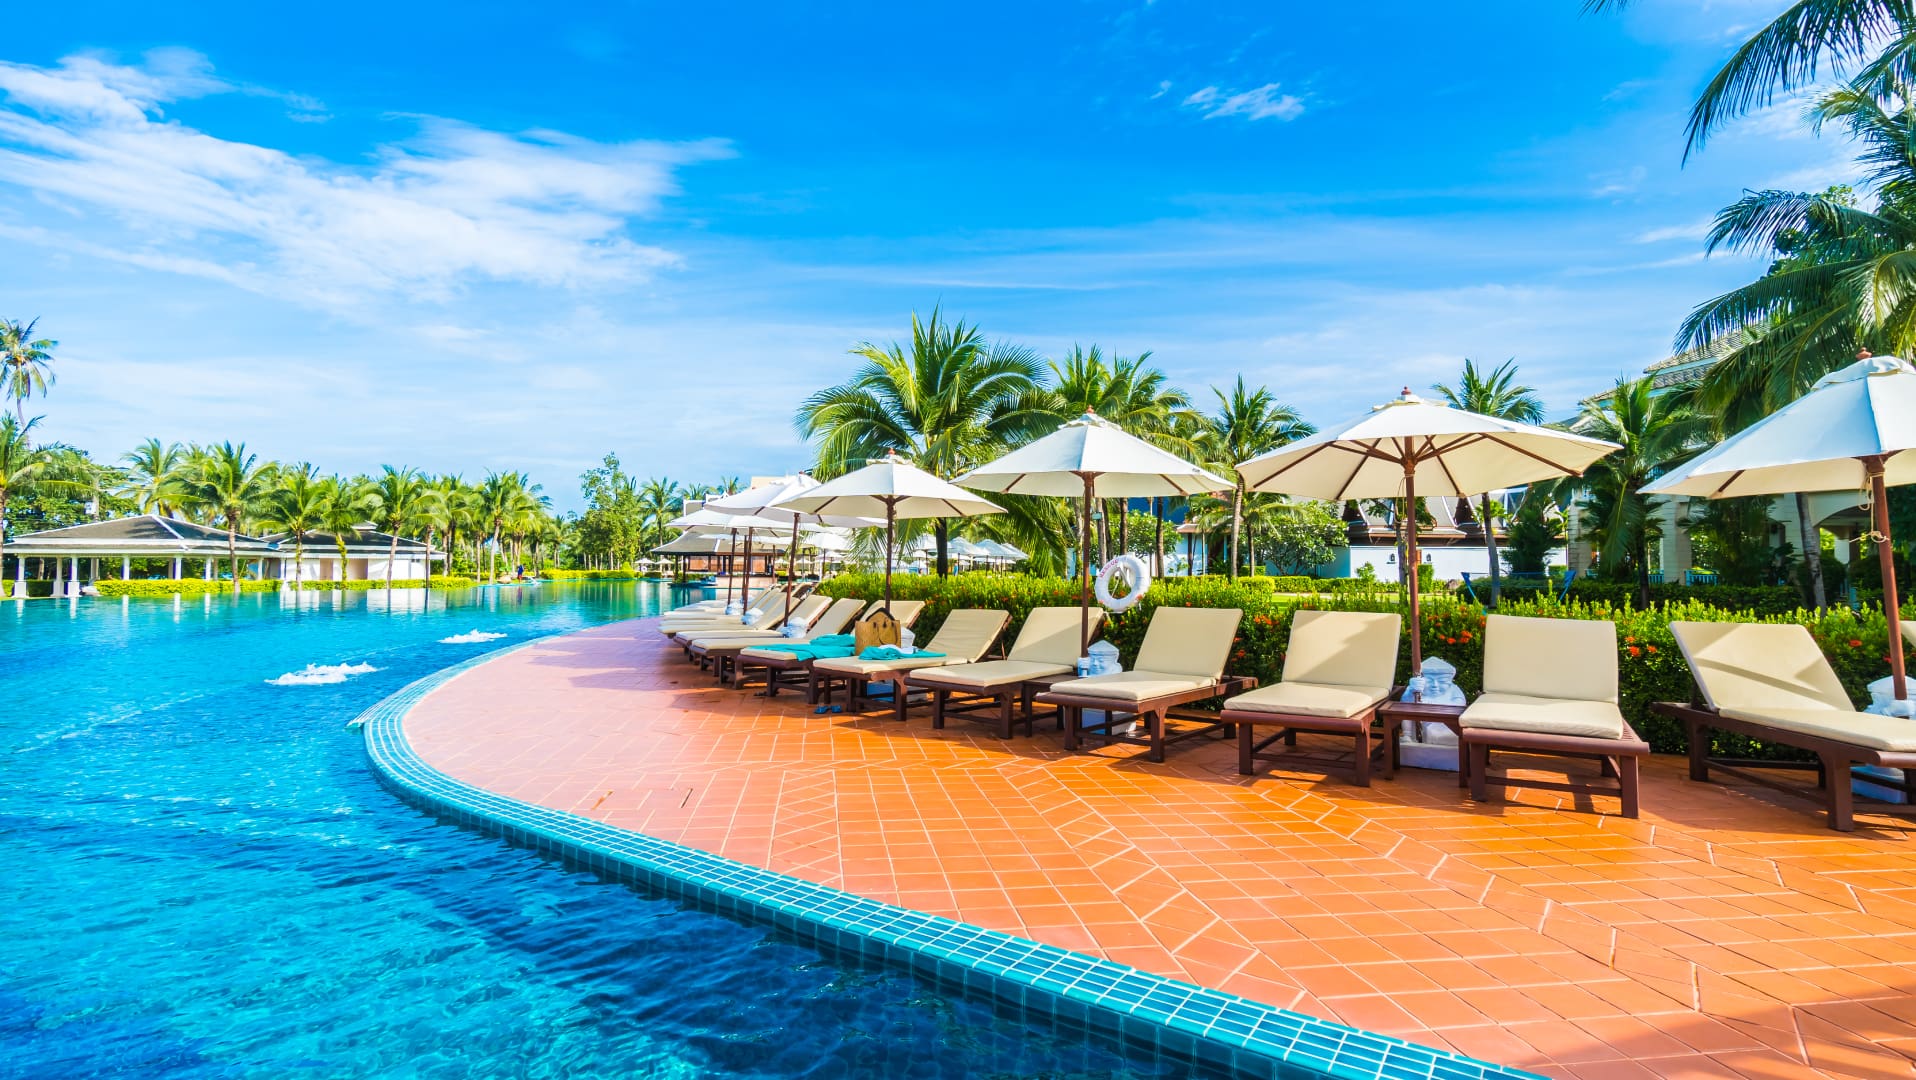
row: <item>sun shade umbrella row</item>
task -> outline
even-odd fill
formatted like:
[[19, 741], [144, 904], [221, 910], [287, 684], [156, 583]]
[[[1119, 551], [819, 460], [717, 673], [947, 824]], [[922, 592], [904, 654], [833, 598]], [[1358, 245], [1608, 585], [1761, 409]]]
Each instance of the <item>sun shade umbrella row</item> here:
[[[1002, 494], [1037, 495], [1082, 499], [1082, 551], [1088, 555], [1091, 547], [1091, 510], [1096, 499], [1190, 495], [1230, 489], [1232, 484], [1088, 412], [1051, 433], [958, 478], [959, 485]], [[1091, 568], [1088, 557], [1079, 558], [1081, 594], [1081, 651], [1090, 645]]]
[[884, 600], [888, 607], [891, 599], [891, 581], [897, 519], [970, 517], [1003, 512], [998, 506], [931, 474], [892, 453], [853, 472], [810, 488], [777, 504], [780, 509], [827, 516], [882, 519], [885, 529]]
[[704, 509], [760, 521], [765, 525], [790, 526], [790, 550], [782, 620], [790, 617], [801, 525], [818, 525], [842, 527], [865, 527], [879, 524], [878, 520], [853, 516], [823, 516], [791, 508], [782, 504], [820, 486], [819, 481], [803, 473], [792, 476], [782, 477], [708, 502]]
[[1716, 498], [1830, 491], [1865, 491], [1872, 513], [1872, 539], [1877, 549], [1884, 589], [1883, 609], [1889, 621], [1888, 646], [1895, 698], [1906, 701], [1906, 671], [1886, 488], [1916, 481], [1916, 391], [1916, 367], [1897, 357], [1870, 357], [1865, 353], [1857, 362], [1821, 378], [1806, 395], [1728, 439], [1644, 489], [1648, 493]]
[[1407, 507], [1405, 572], [1410, 608], [1411, 672], [1419, 673], [1422, 659], [1416, 513], [1418, 495], [1471, 496], [1518, 485], [1578, 475], [1619, 446], [1569, 432], [1496, 418], [1421, 399], [1405, 390], [1401, 396], [1356, 418], [1240, 464], [1237, 470], [1249, 489], [1338, 502], [1348, 499], [1403, 498]]

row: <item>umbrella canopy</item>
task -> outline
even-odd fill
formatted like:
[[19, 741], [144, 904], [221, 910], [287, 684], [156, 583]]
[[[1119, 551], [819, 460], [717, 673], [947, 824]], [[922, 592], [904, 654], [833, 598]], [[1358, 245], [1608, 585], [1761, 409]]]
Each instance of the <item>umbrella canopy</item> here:
[[807, 490], [778, 504], [781, 508], [815, 514], [883, 518], [886, 530], [885, 603], [891, 599], [891, 576], [895, 523], [899, 519], [968, 517], [1002, 512], [998, 506], [935, 476], [892, 453], [860, 469]]
[[1714, 498], [1848, 490], [1867, 492], [1872, 512], [1872, 537], [1879, 554], [1885, 591], [1884, 608], [1890, 619], [1889, 648], [1895, 698], [1906, 699], [1906, 670], [1902, 637], [1897, 631], [1899, 600], [1894, 572], [1886, 487], [1916, 482], [1916, 388], [1916, 368], [1901, 358], [1863, 355], [1858, 361], [1817, 381], [1807, 394], [1728, 439], [1644, 489], [1648, 493]]
[[827, 517], [779, 506], [782, 502], [819, 486], [819, 482], [807, 474], [776, 477], [743, 490], [708, 501], [700, 513], [708, 511], [760, 519], [760, 527], [775, 526], [790, 528], [790, 550], [788, 556], [783, 618], [790, 618], [801, 524], [853, 527], [875, 526], [881, 523], [875, 519], [836, 516]]
[[1230, 489], [1234, 484], [1128, 433], [1088, 411], [1078, 419], [1067, 422], [1056, 431], [961, 476], [956, 482], [970, 488], [1001, 493], [1081, 498], [1082, 557], [1079, 561], [1081, 593], [1081, 649], [1088, 649], [1090, 633], [1091, 570], [1089, 563], [1092, 503], [1097, 499], [1189, 495]]
[[1619, 447], [1615, 444], [1564, 431], [1491, 417], [1420, 399], [1406, 388], [1398, 398], [1347, 422], [1239, 464], [1237, 470], [1249, 489], [1334, 501], [1368, 498], [1405, 498], [1412, 509], [1406, 535], [1405, 575], [1410, 604], [1411, 673], [1421, 670], [1421, 629], [1415, 499], [1423, 495], [1470, 496], [1517, 485], [1577, 475]]

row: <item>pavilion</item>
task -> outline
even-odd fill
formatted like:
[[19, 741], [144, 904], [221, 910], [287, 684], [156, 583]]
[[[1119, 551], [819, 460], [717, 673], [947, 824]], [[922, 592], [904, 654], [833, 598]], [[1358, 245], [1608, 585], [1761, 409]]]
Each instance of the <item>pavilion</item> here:
[[[15, 597], [24, 595], [28, 561], [38, 559], [44, 572], [31, 576], [52, 579], [54, 596], [79, 596], [82, 582], [100, 579], [102, 560], [119, 560], [119, 578], [131, 578], [133, 560], [167, 560], [172, 580], [181, 578], [187, 560], [199, 561], [203, 578], [213, 579], [216, 563], [229, 557], [228, 534], [220, 528], [156, 515], [141, 515], [63, 527], [19, 536], [6, 541], [6, 554], [14, 558]], [[259, 563], [263, 577], [266, 561], [280, 559], [279, 549], [270, 541], [237, 534], [231, 551], [244, 561]]]

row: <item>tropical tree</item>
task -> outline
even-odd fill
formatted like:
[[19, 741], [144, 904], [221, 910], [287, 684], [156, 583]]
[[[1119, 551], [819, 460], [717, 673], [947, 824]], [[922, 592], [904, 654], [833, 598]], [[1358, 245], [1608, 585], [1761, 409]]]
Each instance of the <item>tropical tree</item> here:
[[13, 320], [0, 320], [0, 364], [4, 364], [5, 393], [16, 402], [16, 431], [23, 433], [29, 428], [24, 413], [25, 402], [36, 392], [44, 396], [54, 379], [51, 367], [54, 358], [50, 352], [58, 342], [34, 336], [38, 319], [23, 324]]
[[[402, 533], [409, 532], [429, 520], [438, 501], [438, 493], [418, 470], [386, 465], [368, 490], [368, 502], [376, 528], [389, 534], [389, 555], [386, 570], [386, 590], [390, 593], [393, 587], [398, 542]], [[428, 559], [428, 581], [430, 574], [430, 563]]]
[[0, 565], [4, 565], [8, 504], [28, 488], [46, 481], [50, 463], [48, 452], [32, 447], [30, 439], [31, 430], [39, 418], [22, 422], [15, 417], [0, 413]]
[[[1453, 407], [1484, 415], [1527, 424], [1540, 424], [1544, 416], [1543, 403], [1532, 387], [1516, 383], [1516, 364], [1513, 357], [1486, 373], [1477, 368], [1473, 361], [1466, 358], [1461, 376], [1455, 387], [1445, 384], [1434, 384], [1433, 389]], [[1481, 516], [1490, 569], [1490, 606], [1494, 608], [1498, 601], [1501, 583], [1501, 564], [1497, 546], [1495, 517], [1489, 491], [1481, 494]]]
[[[1820, 72], [1832, 69], [1855, 71], [1854, 85], [1875, 89], [1916, 84], [1916, 7], [1907, 0], [1797, 0], [1740, 46], [1708, 83], [1693, 106], [1688, 123], [1688, 153], [1696, 151], [1727, 122], [1816, 82]], [[1627, 7], [1629, 0], [1586, 0], [1587, 11]]]
[[541, 486], [531, 483], [526, 474], [515, 472], [489, 472], [479, 491], [479, 519], [481, 526], [490, 536], [491, 549], [487, 580], [497, 581], [497, 560], [499, 544], [510, 528], [517, 528], [528, 508], [543, 508], [546, 501], [540, 494]]
[[367, 521], [371, 509], [367, 481], [360, 477], [343, 478], [335, 476], [324, 479], [320, 528], [333, 537], [338, 563], [338, 581], [347, 581], [349, 557], [348, 542], [357, 538], [360, 527]]
[[646, 526], [644, 547], [648, 549], [662, 542], [665, 530], [665, 522], [679, 515], [683, 502], [684, 493], [677, 482], [666, 478], [647, 479], [639, 488], [639, 508]]
[[476, 526], [479, 504], [478, 494], [457, 475], [445, 475], [432, 480], [432, 485], [437, 494], [434, 510], [427, 523], [427, 571], [430, 579], [432, 549], [436, 530], [443, 530], [447, 557], [447, 573], [452, 573], [451, 560], [453, 553], [457, 551], [460, 537], [469, 533]]
[[[1054, 402], [1043, 392], [1044, 363], [1031, 349], [1005, 343], [988, 344], [979, 330], [962, 322], [945, 323], [936, 309], [927, 321], [913, 315], [910, 345], [862, 343], [850, 351], [863, 361], [849, 381], [814, 393], [800, 406], [796, 426], [803, 437], [817, 442], [817, 474], [832, 478], [892, 451], [946, 480], [1057, 424]], [[947, 575], [949, 523], [940, 518], [935, 525], [938, 574]]]
[[279, 470], [278, 483], [265, 496], [260, 512], [260, 519], [271, 527], [287, 531], [292, 539], [295, 553], [293, 588], [302, 588], [305, 535], [321, 528], [325, 521], [333, 490], [314, 464], [302, 463]]
[[140, 512], [175, 517], [181, 508], [177, 485], [186, 461], [179, 443], [164, 443], [158, 438], [149, 438], [121, 458], [128, 465], [128, 481], [121, 494], [132, 500]]
[[[1197, 448], [1189, 434], [1203, 419], [1184, 391], [1170, 384], [1167, 374], [1149, 364], [1150, 351], [1131, 358], [1115, 355], [1107, 362], [1096, 344], [1086, 348], [1074, 345], [1063, 361], [1049, 364], [1055, 383], [1052, 391], [1060, 417], [1069, 420], [1090, 411], [1127, 432], [1182, 456], [1196, 456]], [[1162, 500], [1152, 499], [1155, 549], [1162, 550]], [[1117, 548], [1129, 551], [1129, 513], [1116, 515], [1120, 525]], [[1109, 548], [1108, 525], [1104, 525], [1100, 547]], [[1101, 524], [1108, 522], [1113, 515], [1108, 512], [1100, 517]], [[1153, 563], [1161, 574], [1161, 560]]]
[[182, 485], [187, 499], [198, 504], [226, 530], [229, 552], [229, 565], [235, 596], [242, 590], [236, 552], [236, 537], [259, 507], [272, 486], [273, 468], [270, 463], [262, 464], [257, 455], [248, 452], [244, 444], [225, 443], [209, 448], [204, 459]]
[[1649, 542], [1659, 534], [1653, 498], [1641, 490], [1669, 468], [1681, 463], [1705, 443], [1709, 425], [1679, 396], [1656, 394], [1650, 378], [1620, 381], [1610, 393], [1587, 403], [1573, 426], [1581, 434], [1619, 444], [1621, 448], [1590, 466], [1582, 476], [1565, 482], [1580, 495], [1605, 575], [1625, 579], [1634, 576], [1639, 588], [1639, 604], [1649, 605]]
[[1268, 388], [1249, 389], [1240, 374], [1228, 394], [1214, 387], [1220, 410], [1211, 416], [1205, 445], [1211, 469], [1234, 479], [1230, 493], [1229, 576], [1235, 580], [1239, 573], [1245, 490], [1243, 478], [1235, 469], [1239, 463], [1314, 433], [1314, 427], [1304, 422], [1295, 408], [1278, 402]]

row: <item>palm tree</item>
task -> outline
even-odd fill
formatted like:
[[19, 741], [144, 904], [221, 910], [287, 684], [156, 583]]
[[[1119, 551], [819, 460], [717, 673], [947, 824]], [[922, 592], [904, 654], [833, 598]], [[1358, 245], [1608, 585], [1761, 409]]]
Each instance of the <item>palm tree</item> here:
[[[1739, 47], [1706, 86], [1693, 106], [1688, 124], [1686, 156], [1702, 148], [1708, 137], [1729, 121], [1816, 81], [1820, 69], [1856, 69], [1855, 85], [1880, 92], [1886, 88], [1916, 84], [1916, 8], [1907, 0], [1797, 0]], [[1586, 0], [1586, 10], [1624, 8], [1630, 0]]]
[[280, 470], [278, 485], [267, 494], [261, 508], [261, 519], [270, 526], [290, 532], [295, 550], [294, 589], [303, 588], [303, 560], [305, 536], [323, 525], [334, 491], [313, 464], [303, 462]]
[[[961, 322], [946, 324], [937, 309], [923, 322], [913, 313], [910, 345], [861, 343], [850, 352], [864, 361], [848, 381], [815, 393], [800, 406], [796, 423], [803, 438], [818, 440], [818, 475], [831, 478], [892, 451], [947, 480], [1022, 440], [1056, 426], [1056, 414], [1042, 388], [1044, 363], [1029, 349], [1004, 343], [989, 346], [979, 330]], [[936, 521], [937, 573], [948, 574], [948, 521]]]
[[489, 534], [491, 545], [488, 574], [489, 581], [496, 581], [498, 546], [509, 527], [515, 526], [529, 507], [543, 508], [547, 500], [539, 494], [541, 486], [532, 483], [525, 474], [514, 472], [488, 474], [479, 491], [479, 520], [483, 529]]
[[[1197, 448], [1183, 433], [1192, 419], [1201, 419], [1186, 392], [1171, 385], [1166, 374], [1149, 364], [1149, 350], [1131, 358], [1114, 355], [1107, 363], [1097, 344], [1086, 349], [1075, 345], [1062, 363], [1049, 364], [1055, 383], [1056, 410], [1063, 419], [1071, 419], [1090, 411], [1128, 432], [1182, 456], [1194, 456]], [[1162, 507], [1155, 497], [1151, 503], [1158, 531], [1157, 550], [1162, 550]], [[1128, 550], [1128, 513], [1119, 515], [1120, 531], [1117, 547]], [[1100, 520], [1107, 523], [1111, 515], [1107, 513]], [[1108, 546], [1108, 534], [1100, 538]]]
[[389, 594], [393, 588], [394, 572], [400, 535], [424, 523], [430, 516], [438, 502], [438, 493], [420, 472], [411, 468], [396, 468], [387, 464], [370, 488], [368, 501], [376, 528], [389, 534], [389, 555], [386, 571], [386, 589]]
[[660, 542], [665, 528], [665, 522], [677, 516], [683, 503], [683, 492], [677, 482], [666, 478], [646, 480], [639, 490], [639, 507], [646, 529], [646, 534], [641, 546], [648, 549]]
[[7, 508], [11, 499], [32, 487], [47, 481], [51, 458], [47, 451], [32, 447], [29, 435], [39, 418], [22, 422], [15, 417], [0, 413], [0, 566], [4, 566], [4, 554], [7, 526]]
[[16, 431], [24, 435], [29, 426], [24, 415], [24, 402], [36, 392], [44, 396], [54, 379], [50, 366], [54, 359], [50, 350], [57, 346], [56, 340], [33, 338], [38, 319], [23, 324], [13, 320], [0, 320], [0, 363], [4, 364], [5, 391], [16, 402]]
[[1248, 389], [1241, 374], [1229, 394], [1213, 388], [1220, 405], [1219, 412], [1210, 418], [1207, 446], [1212, 468], [1234, 479], [1230, 495], [1229, 576], [1234, 579], [1239, 575], [1245, 484], [1235, 465], [1315, 432], [1314, 427], [1303, 421], [1296, 409], [1278, 402], [1268, 388]]
[[201, 505], [226, 531], [229, 550], [229, 565], [235, 596], [241, 592], [241, 580], [237, 563], [236, 536], [259, 507], [272, 485], [273, 469], [272, 463], [260, 464], [257, 455], [247, 452], [245, 445], [226, 442], [209, 449], [197, 472], [183, 485], [188, 499]]
[[[1527, 424], [1542, 423], [1544, 408], [1533, 387], [1515, 384], [1516, 366], [1514, 358], [1506, 361], [1487, 373], [1482, 372], [1466, 357], [1461, 378], [1455, 388], [1445, 384], [1434, 384], [1433, 389], [1453, 407], [1484, 415]], [[1499, 599], [1501, 572], [1490, 493], [1486, 492], [1481, 495], [1481, 520], [1490, 567], [1490, 607], [1495, 608]]]
[[349, 558], [348, 544], [350, 539], [356, 539], [361, 526], [368, 518], [370, 509], [367, 482], [361, 477], [343, 478], [333, 476], [323, 481], [323, 496], [320, 528], [333, 536], [338, 562], [338, 581], [347, 581]]
[[1640, 606], [1649, 605], [1648, 545], [1656, 533], [1653, 499], [1641, 490], [1669, 468], [1675, 466], [1703, 445], [1708, 435], [1708, 423], [1678, 396], [1654, 394], [1652, 378], [1620, 381], [1611, 393], [1587, 403], [1573, 426], [1581, 434], [1619, 444], [1620, 449], [1589, 467], [1582, 477], [1564, 482], [1582, 495], [1602, 564], [1613, 575], [1628, 571], [1637, 579]]
[[162, 443], [158, 438], [149, 438], [122, 458], [129, 466], [129, 481], [121, 494], [131, 499], [142, 513], [176, 516], [180, 509], [177, 484], [185, 464], [185, 457], [179, 443]]
[[458, 547], [459, 538], [474, 527], [478, 511], [479, 499], [477, 492], [456, 475], [445, 475], [432, 482], [438, 498], [437, 511], [427, 523], [427, 571], [430, 579], [431, 555], [435, 529], [444, 529], [448, 575], [452, 572], [451, 557]]

